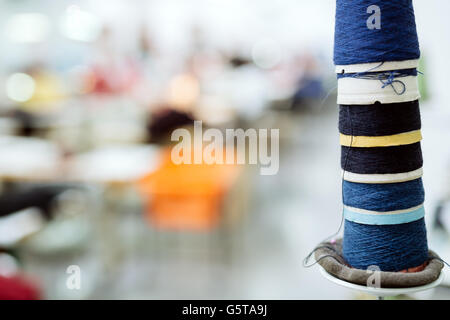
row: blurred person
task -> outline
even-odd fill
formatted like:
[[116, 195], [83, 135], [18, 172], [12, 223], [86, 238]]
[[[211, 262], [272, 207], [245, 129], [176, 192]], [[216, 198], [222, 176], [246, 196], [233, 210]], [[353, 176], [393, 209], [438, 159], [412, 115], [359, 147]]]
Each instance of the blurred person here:
[[181, 111], [186, 112], [192, 112], [196, 106], [198, 102], [200, 95], [200, 84], [197, 76], [190, 68], [182, 73], [178, 74], [173, 77], [169, 83], [167, 90], [167, 103], [173, 107]]
[[230, 56], [227, 64], [223, 70], [207, 83], [205, 83], [205, 91], [216, 96], [220, 96], [228, 106], [228, 108], [232, 109], [241, 120], [245, 122], [250, 122], [255, 120], [262, 114], [264, 109], [268, 106], [269, 96], [271, 85], [266, 73], [255, 65], [247, 58], [238, 55]]
[[190, 40], [189, 47], [182, 63], [181, 70], [174, 74], [168, 85], [167, 92], [167, 102], [180, 110], [195, 113], [203, 96], [208, 93], [205, 90], [211, 81], [214, 82], [216, 77], [224, 71], [224, 64], [223, 54], [217, 49], [212, 47], [205, 37], [204, 29], [198, 24], [194, 24], [190, 31]]
[[208, 231], [220, 224], [221, 211], [225, 197], [236, 179], [240, 168], [236, 165], [220, 164], [182, 164], [176, 165], [171, 159], [171, 148], [167, 148], [162, 155], [162, 163], [156, 171], [142, 178], [139, 182], [139, 188], [146, 200], [146, 210], [145, 215], [151, 225], [159, 229], [198, 231]]
[[153, 142], [157, 143], [166, 144], [170, 141], [170, 137], [173, 131], [174, 130], [180, 127], [189, 126], [193, 124], [194, 120], [193, 116], [189, 113], [174, 109], [169, 106], [162, 106], [157, 110], [152, 113], [148, 120], [147, 129], [149, 137], [149, 142]]
[[139, 36], [138, 43], [140, 59], [141, 60], [145, 61], [153, 58], [154, 53], [156, 49], [150, 36], [148, 31], [148, 27], [145, 23], [140, 26], [140, 31]]
[[295, 58], [295, 67], [297, 74], [297, 83], [295, 92], [292, 98], [292, 106], [293, 110], [304, 109], [312, 102], [317, 101], [324, 97], [322, 71], [316, 57], [312, 53], [305, 51], [304, 53]]
[[118, 49], [114, 45], [112, 39], [112, 29], [105, 26], [99, 38], [93, 60], [91, 64], [92, 78], [89, 80], [93, 82], [92, 94], [117, 94], [129, 91], [138, 81], [140, 75], [139, 74], [137, 64], [132, 57], [121, 54]]
[[166, 103], [168, 87], [173, 86], [171, 82], [174, 76], [174, 69], [176, 64], [166, 53], [162, 53], [160, 47], [159, 49], [154, 40], [154, 36], [146, 23], [142, 23], [140, 26], [135, 57], [137, 67], [139, 71], [139, 76], [138, 80], [133, 86], [131, 94], [136, 101], [150, 109], [154, 107], [158, 107], [161, 102]]
[[[197, 146], [190, 142], [190, 162], [175, 163], [172, 158], [176, 146], [175, 142], [171, 141], [162, 151], [160, 164], [156, 170], [138, 180], [138, 187], [145, 200], [145, 216], [150, 225], [161, 230], [190, 231], [198, 232], [209, 231], [218, 226], [221, 220], [223, 207], [226, 196], [234, 184], [240, 172], [240, 165], [225, 163], [226, 152], [222, 154], [222, 163], [194, 163], [192, 160], [196, 152], [204, 153], [208, 146]], [[191, 133], [195, 130], [192, 121], [185, 122], [180, 121], [178, 128], [182, 128]], [[179, 152], [184, 154], [184, 150]], [[236, 157], [237, 152], [233, 152]]]

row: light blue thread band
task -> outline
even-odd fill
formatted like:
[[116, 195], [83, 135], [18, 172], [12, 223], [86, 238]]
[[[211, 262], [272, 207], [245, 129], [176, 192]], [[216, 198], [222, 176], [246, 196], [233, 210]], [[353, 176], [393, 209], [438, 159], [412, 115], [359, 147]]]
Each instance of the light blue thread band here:
[[344, 206], [344, 215], [345, 219], [351, 221], [362, 224], [377, 225], [391, 225], [407, 223], [418, 220], [424, 217], [425, 213], [423, 204], [422, 206], [412, 211], [402, 213], [388, 214], [390, 213], [371, 214], [355, 212], [348, 208]]

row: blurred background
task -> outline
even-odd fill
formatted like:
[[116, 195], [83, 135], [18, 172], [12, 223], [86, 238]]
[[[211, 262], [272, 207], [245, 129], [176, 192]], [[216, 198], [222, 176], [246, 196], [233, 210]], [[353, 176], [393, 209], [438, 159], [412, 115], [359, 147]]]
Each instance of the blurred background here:
[[[341, 194], [335, 77], [332, 60], [335, 3], [331, 0], [266, 0], [250, 1], [228, 0], [59, 0], [0, 0], [0, 298], [81, 299], [366, 299], [371, 298], [338, 286], [321, 277], [317, 268], [302, 268], [302, 260], [317, 243], [338, 230], [341, 219]], [[430, 247], [448, 261], [450, 257], [450, 92], [448, 83], [450, 42], [449, 2], [434, 0], [414, 1], [422, 52], [420, 81], [423, 124], [427, 222]], [[169, 157], [171, 132], [177, 128], [191, 128], [193, 120], [202, 120], [204, 126], [215, 128], [280, 128], [280, 170], [275, 176], [261, 176], [257, 165], [173, 165]], [[439, 288], [412, 296], [418, 298], [449, 299], [450, 276]]]

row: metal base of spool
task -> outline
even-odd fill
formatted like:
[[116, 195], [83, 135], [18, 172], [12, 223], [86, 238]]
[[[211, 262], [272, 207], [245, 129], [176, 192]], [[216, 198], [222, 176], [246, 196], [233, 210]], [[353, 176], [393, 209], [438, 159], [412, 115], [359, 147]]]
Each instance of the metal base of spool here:
[[413, 287], [405, 288], [382, 288], [370, 287], [356, 284], [342, 280], [327, 272], [323, 267], [319, 265], [319, 270], [323, 277], [332, 282], [338, 285], [351, 289], [363, 292], [377, 297], [381, 300], [385, 298], [385, 297], [402, 295], [403, 294], [409, 294], [417, 292], [431, 289], [439, 285], [443, 281], [444, 277], [444, 272], [441, 272], [437, 280], [434, 281], [425, 285]]

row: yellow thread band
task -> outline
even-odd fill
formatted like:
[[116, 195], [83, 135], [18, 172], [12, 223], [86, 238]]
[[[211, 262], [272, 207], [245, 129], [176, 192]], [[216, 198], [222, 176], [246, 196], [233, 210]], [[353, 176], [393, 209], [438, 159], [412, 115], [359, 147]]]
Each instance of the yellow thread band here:
[[412, 131], [388, 136], [353, 136], [348, 135], [340, 134], [340, 144], [344, 146], [353, 147], [383, 147], [405, 145], [412, 144], [418, 142], [422, 139], [421, 131], [419, 130]]

